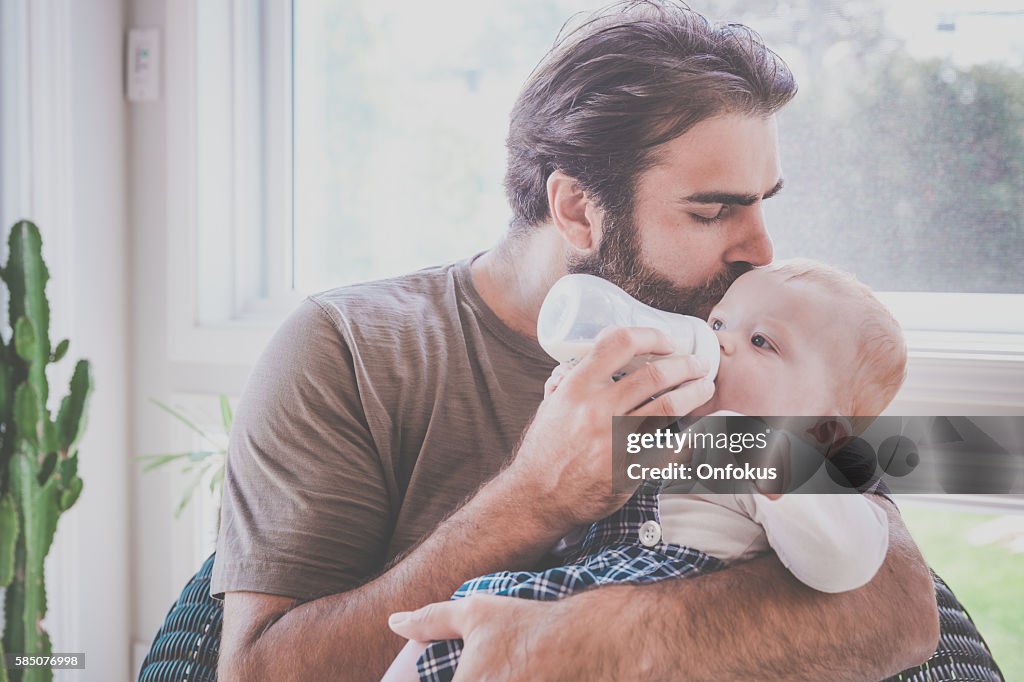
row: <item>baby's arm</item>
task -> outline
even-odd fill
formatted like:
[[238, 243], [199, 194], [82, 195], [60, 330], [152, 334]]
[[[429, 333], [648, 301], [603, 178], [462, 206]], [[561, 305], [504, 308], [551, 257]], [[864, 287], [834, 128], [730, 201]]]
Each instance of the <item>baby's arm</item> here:
[[868, 500], [865, 494], [850, 493], [846, 494], [787, 494], [772, 500], [761, 494], [750, 494], [754, 519], [764, 527], [769, 543], [785, 566], [802, 582], [820, 591], [832, 593], [855, 589], [869, 582], [883, 563], [888, 547], [889, 532], [886, 514], [880, 506]]

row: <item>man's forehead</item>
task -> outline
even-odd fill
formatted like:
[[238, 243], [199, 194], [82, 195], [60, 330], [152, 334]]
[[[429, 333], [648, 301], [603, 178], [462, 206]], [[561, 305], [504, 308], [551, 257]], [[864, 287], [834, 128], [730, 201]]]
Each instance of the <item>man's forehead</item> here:
[[702, 120], [682, 135], [664, 144], [656, 153], [656, 165], [648, 172], [653, 182], [672, 185], [673, 191], [681, 196], [697, 194], [722, 193], [741, 196], [765, 194], [775, 187], [781, 177], [776, 128], [774, 117], [728, 115]]

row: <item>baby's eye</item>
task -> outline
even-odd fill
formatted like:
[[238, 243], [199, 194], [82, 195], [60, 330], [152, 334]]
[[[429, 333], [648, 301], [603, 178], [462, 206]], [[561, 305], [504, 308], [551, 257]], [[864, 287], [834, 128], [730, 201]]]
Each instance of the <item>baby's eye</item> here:
[[771, 342], [764, 336], [760, 334], [754, 334], [751, 339], [751, 343], [755, 346], [759, 348], [764, 348], [770, 350], [775, 350]]
[[722, 329], [723, 325], [722, 321], [717, 319], [713, 319], [710, 325], [713, 331], [717, 331]]

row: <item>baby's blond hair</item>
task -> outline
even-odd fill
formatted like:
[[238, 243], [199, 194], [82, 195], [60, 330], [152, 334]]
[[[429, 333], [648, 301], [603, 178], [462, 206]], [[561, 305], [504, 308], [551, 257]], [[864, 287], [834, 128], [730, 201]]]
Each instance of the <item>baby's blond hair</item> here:
[[849, 320], [857, 334], [857, 353], [852, 377], [837, 377], [837, 390], [846, 392], [847, 398], [845, 402], [849, 416], [877, 416], [889, 405], [902, 385], [906, 376], [907, 350], [901, 327], [888, 309], [878, 300], [870, 289], [852, 274], [829, 265], [807, 259], [791, 259], [773, 263], [764, 269], [783, 276], [785, 281], [803, 281], [823, 287], [831, 293], [841, 295], [850, 306], [843, 308], [843, 320]]

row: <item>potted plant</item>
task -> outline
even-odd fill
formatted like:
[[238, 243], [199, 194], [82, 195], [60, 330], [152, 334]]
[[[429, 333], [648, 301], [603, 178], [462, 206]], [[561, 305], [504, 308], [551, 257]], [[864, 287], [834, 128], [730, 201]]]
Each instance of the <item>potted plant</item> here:
[[[8, 291], [9, 338], [0, 338], [0, 420], [4, 424], [0, 437], [0, 587], [5, 588], [4, 627], [0, 658], [7, 652], [40, 658], [52, 654], [51, 640], [41, 624], [47, 610], [44, 563], [54, 537], [60, 515], [73, 506], [83, 490], [83, 481], [78, 475], [78, 446], [85, 429], [88, 403], [93, 384], [89, 362], [79, 359], [72, 374], [69, 393], [62, 399], [55, 418], [48, 409], [49, 387], [45, 368], [64, 359], [70, 346], [67, 338], [51, 347], [49, 332], [49, 305], [45, 292], [49, 273], [42, 257], [40, 232], [32, 222], [20, 221], [10, 230], [8, 260], [0, 275]], [[53, 679], [49, 664], [22, 668], [0, 669], [0, 681], [34, 682]]]
[[179, 465], [181, 474], [191, 474], [191, 478], [175, 511], [175, 518], [178, 518], [205, 479], [209, 474], [209, 493], [219, 500], [224, 478], [227, 453], [227, 442], [231, 427], [233, 417], [229, 399], [224, 393], [219, 395], [220, 418], [223, 434], [211, 433], [200, 426], [181, 409], [177, 409], [155, 399], [151, 399], [152, 403], [178, 421], [199, 437], [203, 445], [200, 449], [165, 454], [141, 455], [137, 459], [150, 461], [143, 467], [143, 473], [171, 465]]

